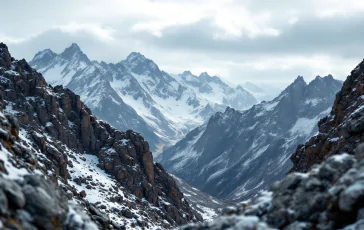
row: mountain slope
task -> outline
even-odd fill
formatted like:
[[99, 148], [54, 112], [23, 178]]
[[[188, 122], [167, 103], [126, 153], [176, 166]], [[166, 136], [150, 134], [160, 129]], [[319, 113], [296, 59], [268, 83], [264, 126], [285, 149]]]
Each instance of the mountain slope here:
[[224, 113], [218, 113], [211, 117], [208, 123], [193, 130], [183, 139], [174, 146], [165, 151], [156, 158], [170, 173], [174, 174], [199, 189], [219, 198], [246, 199], [257, 193], [260, 189], [264, 189], [271, 183], [282, 178], [291, 166], [289, 158], [297, 145], [304, 142], [317, 131], [316, 123], [329, 112], [336, 93], [342, 85], [330, 75], [324, 78], [318, 77], [308, 84], [300, 76], [277, 97], [269, 102], [263, 102], [254, 106], [251, 109], [241, 112], [228, 107]]
[[[85, 102], [97, 116], [121, 129], [128, 127], [140, 132], [151, 141], [151, 149], [159, 153], [165, 145], [171, 145], [181, 138], [190, 130], [206, 122], [210, 116], [219, 111], [223, 111], [228, 105], [240, 110], [248, 108], [258, 102], [251, 94], [241, 87], [232, 88], [223, 82], [220, 78], [203, 73], [198, 78], [187, 71], [180, 75], [172, 76], [163, 71], [151, 60], [139, 53], [133, 52], [124, 60], [115, 64], [102, 62], [90, 61], [75, 43], [60, 54], [56, 54], [48, 49], [36, 54], [30, 64], [45, 76], [52, 85], [60, 84], [69, 88], [78, 93]], [[115, 108], [121, 113], [117, 116], [111, 116], [110, 108]], [[127, 110], [130, 111], [125, 115], [120, 112]], [[135, 112], [128, 108], [125, 104], [133, 108]]]
[[189, 225], [181, 228], [198, 230], [219, 229], [223, 228], [236, 229], [259, 229], [263, 230], [270, 229], [310, 229], [329, 230], [333, 229], [354, 230], [364, 229], [364, 185], [363, 181], [364, 169], [364, 146], [362, 138], [363, 132], [361, 122], [364, 117], [363, 108], [364, 62], [361, 62], [351, 73], [345, 81], [341, 90], [337, 95], [334, 105], [329, 115], [318, 122], [319, 133], [308, 141], [304, 146], [300, 145], [290, 159], [295, 163], [291, 173], [280, 182], [272, 184], [268, 192], [264, 192], [254, 199], [241, 205], [234, 209], [229, 209], [225, 216], [220, 217], [211, 222]]
[[[103, 121], [97, 119], [75, 93], [61, 86], [53, 87], [49, 86], [41, 75], [29, 66], [25, 60], [18, 61], [11, 58], [6, 46], [0, 43], [0, 107], [7, 113], [13, 114], [11, 122], [16, 124], [7, 131], [0, 131], [1, 137], [6, 136], [1, 143], [1, 170], [9, 177], [33, 178], [27, 174], [39, 174], [51, 181], [60, 189], [63, 198], [78, 203], [100, 228], [122, 229], [129, 228], [143, 229], [169, 228], [193, 221], [201, 220], [200, 216], [192, 210], [174, 180], [163, 168], [160, 164], [154, 163], [152, 154], [149, 150], [149, 145], [140, 134], [130, 130], [123, 132], [119, 131]], [[40, 203], [33, 212], [38, 212], [38, 209], [54, 212], [52, 205], [44, 208], [52, 202]], [[22, 143], [25, 147], [12, 144], [15, 141]], [[39, 187], [36, 181], [32, 180], [28, 183]], [[47, 198], [45, 191], [38, 193]], [[36, 189], [55, 189], [50, 187]], [[61, 204], [68, 203], [63, 200]], [[67, 212], [63, 210], [62, 215]]]

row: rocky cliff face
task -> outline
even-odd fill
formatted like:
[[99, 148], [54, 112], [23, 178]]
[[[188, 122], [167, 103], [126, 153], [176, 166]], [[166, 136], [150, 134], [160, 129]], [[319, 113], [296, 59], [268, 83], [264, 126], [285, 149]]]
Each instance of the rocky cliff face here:
[[310, 139], [306, 144], [298, 146], [295, 153], [290, 157], [293, 164], [291, 172], [307, 172], [314, 164], [322, 162], [327, 157], [343, 152], [353, 154], [356, 147], [359, 143], [363, 142], [364, 126], [364, 95], [364, 89], [363, 85], [364, 79], [364, 62], [361, 62], [351, 73], [345, 82], [340, 92], [336, 95], [336, 99], [329, 115], [320, 120], [318, 124], [319, 130], [318, 134]]
[[[12, 114], [19, 120], [19, 125], [11, 126], [6, 133], [13, 136], [3, 138], [2, 147], [11, 150], [13, 154], [7, 153], [7, 157], [1, 167], [6, 169], [7, 165], [26, 174], [33, 173], [44, 175], [55, 184], [70, 201], [75, 201], [85, 208], [87, 212], [100, 228], [167, 228], [201, 219], [190, 207], [172, 177], [169, 176], [160, 164], [155, 164], [148, 143], [140, 134], [130, 130], [123, 132], [119, 131], [103, 121], [98, 120], [81, 100], [79, 96], [61, 86], [53, 87], [47, 84], [43, 77], [28, 65], [24, 59], [19, 61], [12, 59], [5, 44], [0, 44], [0, 90], [1, 106], [4, 112]], [[46, 191], [53, 189], [54, 185], [44, 185], [40, 182], [33, 182], [33, 179], [25, 179], [19, 186], [39, 186]], [[23, 148], [12, 145], [12, 141], [18, 141], [29, 147], [33, 154], [28, 154]], [[12, 171], [8, 172], [8, 176], [12, 176]], [[64, 200], [59, 205], [64, 207]], [[54, 192], [57, 198], [58, 192]], [[65, 218], [63, 214], [61, 220]]]
[[282, 179], [292, 166], [289, 158], [297, 145], [306, 141], [318, 131], [316, 124], [323, 117], [328, 114], [336, 95], [342, 84], [330, 75], [325, 77], [317, 77], [308, 84], [304, 81], [303, 77], [299, 77], [273, 100], [268, 102], [263, 102], [245, 111], [239, 111], [229, 107], [222, 113], [217, 113], [211, 117], [208, 123], [193, 130], [183, 139], [170, 148], [166, 150], [156, 158], [167, 170], [201, 190], [219, 198], [227, 198], [235, 200], [242, 200], [250, 198], [262, 189], [266, 189], [272, 182]]

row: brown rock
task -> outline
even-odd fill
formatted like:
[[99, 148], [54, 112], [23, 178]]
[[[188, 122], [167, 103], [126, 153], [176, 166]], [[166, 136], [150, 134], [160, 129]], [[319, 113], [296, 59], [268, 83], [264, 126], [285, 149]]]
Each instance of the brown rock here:
[[83, 198], [86, 197], [86, 192], [83, 190], [82, 190], [79, 195]]

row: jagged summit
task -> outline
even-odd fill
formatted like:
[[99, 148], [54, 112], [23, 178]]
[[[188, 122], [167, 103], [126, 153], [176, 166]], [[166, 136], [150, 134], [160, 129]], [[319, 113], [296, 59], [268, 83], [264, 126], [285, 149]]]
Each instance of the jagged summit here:
[[206, 72], [202, 72], [199, 76], [199, 77], [204, 78], [211, 78], [211, 76]]
[[64, 52], [72, 52], [70, 51], [74, 52], [78, 52], [82, 50], [81, 49], [77, 43], [73, 43], [67, 48], [66, 48]]
[[187, 70], [182, 73], [181, 74], [182, 76], [193, 75], [191, 71]]
[[5, 43], [1, 42], [0, 44], [0, 48], [8, 49], [7, 45]]
[[317, 75], [313, 81], [319, 80], [330, 81], [334, 80], [334, 78], [331, 74], [327, 74], [329, 75], [322, 77], [319, 75]]
[[134, 61], [136, 59], [147, 59], [144, 55], [139, 52], [132, 52], [128, 55], [126, 60], [130, 61]]
[[128, 66], [132, 68], [140, 69], [140, 68], [144, 69], [148, 69], [149, 68], [155, 70], [155, 69], [159, 69], [158, 67], [153, 61], [149, 59], [139, 52], [132, 52], [127, 56], [126, 60], [122, 61], [123, 62]]
[[72, 60], [72, 58], [76, 58], [80, 60], [81, 61], [90, 62], [90, 61], [86, 55], [86, 54], [83, 53], [81, 49], [76, 43], [72, 43], [70, 47], [67, 48], [59, 55], [63, 58], [67, 60]]
[[0, 43], [0, 67], [2, 67], [6, 69], [9, 69], [11, 65], [11, 61], [13, 60], [9, 52], [7, 45], [3, 43]]
[[282, 91], [278, 97], [280, 97], [286, 94], [291, 95], [295, 94], [299, 95], [303, 94], [302, 93], [305, 89], [307, 85], [306, 81], [304, 80], [303, 76], [298, 76], [293, 82]]
[[244, 87], [240, 84], [239, 83], [236, 87], [236, 88], [240, 88], [244, 89]]
[[54, 52], [49, 48], [47, 49], [46, 49], [35, 54], [35, 57], [34, 55], [33, 60], [41, 59], [45, 56], [48, 55], [46, 56], [53, 57], [57, 55], [55, 52]]
[[294, 81], [292, 84], [292, 85], [297, 84], [307, 84], [305, 80], [304, 81], [304, 77], [299, 75]]
[[151, 73], [154, 73], [151, 75], [161, 78], [163, 74], [162, 72], [156, 64], [151, 60], [147, 58], [142, 54], [138, 52], [132, 52], [132, 53], [128, 55], [126, 60], [121, 62], [122, 63], [129, 68], [134, 72], [140, 75], [147, 75]]

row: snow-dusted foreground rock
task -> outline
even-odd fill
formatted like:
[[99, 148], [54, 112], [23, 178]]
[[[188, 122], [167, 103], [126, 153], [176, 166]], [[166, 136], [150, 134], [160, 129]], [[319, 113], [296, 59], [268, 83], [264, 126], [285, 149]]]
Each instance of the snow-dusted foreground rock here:
[[243, 204], [236, 208], [226, 209], [225, 216], [220, 217], [211, 222], [199, 224], [191, 224], [180, 228], [186, 230], [209, 229], [259, 229], [263, 230], [270, 229], [302, 230], [307, 229], [321, 229], [325, 230], [336, 229], [356, 229], [354, 230], [364, 229], [364, 144], [358, 148], [356, 157], [345, 153], [333, 156], [329, 158], [324, 162], [307, 173], [294, 173], [288, 176], [283, 180], [272, 185], [269, 192], [266, 192], [249, 202]]
[[0, 229], [34, 229], [38, 228], [53, 229], [97, 229], [97, 226], [91, 220], [89, 216], [76, 205], [68, 200], [56, 186], [54, 183], [45, 179], [40, 168], [37, 169], [37, 160], [33, 150], [24, 144], [19, 139], [19, 124], [16, 118], [9, 114], [4, 115], [1, 111], [2, 104], [0, 102]]

